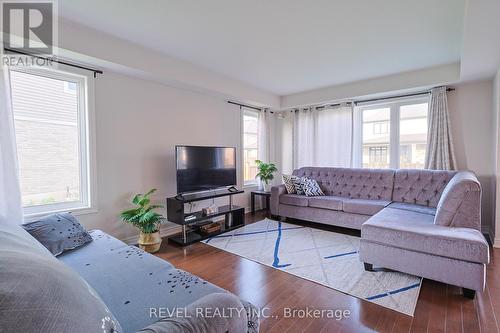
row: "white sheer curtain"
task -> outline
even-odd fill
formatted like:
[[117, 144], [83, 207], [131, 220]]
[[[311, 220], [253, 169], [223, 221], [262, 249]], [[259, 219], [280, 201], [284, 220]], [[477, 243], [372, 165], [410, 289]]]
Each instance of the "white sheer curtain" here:
[[270, 147], [271, 125], [271, 113], [266, 109], [264, 109], [259, 112], [258, 117], [258, 159], [266, 163], [270, 162]]
[[357, 168], [362, 168], [362, 161], [363, 157], [362, 150], [363, 152], [362, 145], [362, 133], [363, 129], [362, 122], [362, 112], [360, 108], [353, 106], [353, 131], [352, 154], [352, 162], [351, 166]]
[[8, 223], [21, 224], [23, 220], [21, 199], [18, 172], [14, 122], [13, 118], [12, 105], [9, 81], [9, 73], [5, 66], [0, 68], [0, 223]]
[[296, 111], [294, 118], [294, 168], [306, 166], [347, 167], [351, 167], [352, 153], [352, 136], [353, 114], [351, 106], [343, 105], [339, 107], [318, 110], [311, 108]]
[[425, 169], [450, 170], [456, 170], [456, 163], [452, 139], [451, 127], [448, 109], [446, 87], [439, 87], [431, 89], [431, 93], [429, 105], [428, 126], [427, 149], [425, 165]]
[[[259, 112], [258, 117], [258, 159], [266, 163], [275, 162], [273, 159], [273, 155], [274, 155], [272, 142], [273, 142], [273, 128], [275, 124], [275, 118], [273, 113], [267, 109], [264, 109]], [[263, 190], [263, 186], [261, 182], [259, 182], [259, 189]], [[274, 180], [273, 182], [270, 184], [274, 184]]]
[[317, 111], [312, 108], [308, 108], [295, 111], [294, 117], [293, 142], [294, 153], [293, 154], [293, 162], [294, 168], [299, 168], [305, 166], [312, 166], [314, 163], [314, 151], [315, 137], [316, 115]]

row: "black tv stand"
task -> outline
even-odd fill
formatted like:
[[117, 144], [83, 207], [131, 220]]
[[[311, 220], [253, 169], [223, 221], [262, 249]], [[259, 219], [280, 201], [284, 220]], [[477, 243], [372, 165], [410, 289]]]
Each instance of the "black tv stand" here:
[[[177, 244], [185, 246], [240, 227], [244, 225], [244, 207], [237, 206], [233, 204], [233, 195], [245, 192], [233, 187], [230, 188], [216, 189], [209, 192], [179, 194], [173, 197], [167, 198], [167, 220], [182, 226], [182, 233], [168, 238], [171, 241]], [[219, 206], [216, 213], [205, 215], [202, 211], [190, 212], [185, 212], [185, 204], [215, 198], [229, 196], [229, 205]], [[214, 218], [224, 216], [224, 220], [220, 222], [221, 224], [221, 230], [217, 232], [209, 234], [205, 234], [200, 231], [199, 226]]]

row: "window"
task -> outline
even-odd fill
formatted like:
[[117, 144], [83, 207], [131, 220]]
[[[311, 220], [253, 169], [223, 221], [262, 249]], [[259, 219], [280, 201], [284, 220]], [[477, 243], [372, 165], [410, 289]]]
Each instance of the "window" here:
[[257, 172], [255, 161], [258, 157], [258, 112], [246, 108], [242, 108], [243, 116], [243, 161], [244, 165], [243, 170], [244, 185], [252, 185], [257, 184], [256, 176]]
[[389, 128], [390, 116], [390, 108], [386, 107], [379, 108], [366, 109], [362, 111], [362, 120], [363, 124], [362, 128], [363, 148], [363, 155], [362, 159], [363, 167], [372, 168], [388, 168], [390, 164], [388, 147], [390, 143], [390, 132]]
[[427, 124], [428, 102], [415, 104], [401, 105], [399, 115], [400, 115], [399, 128], [400, 159], [399, 164], [399, 168], [424, 168], [425, 160], [427, 137]]
[[361, 134], [361, 166], [369, 168], [424, 168], [427, 139], [427, 125], [428, 103], [427, 98], [399, 100], [385, 104], [363, 105], [358, 108], [361, 130], [357, 132]]
[[384, 165], [388, 163], [388, 154], [387, 147], [369, 147], [369, 160], [373, 163], [381, 165]]
[[90, 178], [88, 87], [88, 78], [82, 75], [43, 69], [15, 69], [10, 72], [13, 108], [22, 199], [25, 215], [32, 215], [65, 210], [89, 209], [91, 207]]
[[388, 122], [384, 121], [382, 122], [377, 122], [373, 123], [374, 127], [373, 133], [376, 134], [387, 134], [388, 132]]

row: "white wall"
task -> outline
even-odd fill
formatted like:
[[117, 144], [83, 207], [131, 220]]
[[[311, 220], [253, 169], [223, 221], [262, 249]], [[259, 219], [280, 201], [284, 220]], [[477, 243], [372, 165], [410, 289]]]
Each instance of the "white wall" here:
[[493, 152], [495, 148], [495, 128], [492, 102], [493, 98], [493, 80], [484, 80], [461, 84], [455, 86], [456, 90], [448, 94], [448, 99], [453, 138], [458, 168], [472, 170], [477, 174], [483, 188], [482, 207], [482, 220], [483, 232], [489, 232], [494, 223], [495, 195], [495, 160]]
[[287, 95], [281, 97], [281, 108], [284, 109], [330, 102], [347, 100], [362, 97], [368, 98], [372, 95], [378, 97], [384, 94], [394, 95], [426, 88], [434, 86], [445, 85], [453, 82], [457, 82], [460, 78], [460, 63], [444, 65], [414, 71], [399, 73], [392, 75], [343, 84]]
[[493, 156], [495, 156], [495, 174], [496, 172], [495, 192], [496, 196], [495, 201], [495, 223], [494, 227], [492, 231], [492, 235], [494, 239], [494, 247], [500, 247], [500, 211], [496, 210], [500, 207], [500, 185], [500, 69], [499, 69], [494, 79], [493, 88], [493, 110], [495, 131], [494, 144], [494, 151]]
[[[180, 144], [237, 146], [237, 163], [241, 165], [240, 147], [241, 143], [241, 120], [239, 108], [220, 99], [143, 80], [108, 72], [97, 77], [95, 84], [97, 164], [98, 213], [79, 215], [80, 219], [87, 228], [99, 228], [121, 239], [129, 239], [137, 234], [136, 229], [120, 221], [117, 214], [123, 209], [129, 207], [128, 202], [135, 193], [142, 193], [151, 188], [158, 188], [158, 192], [154, 199], [163, 203], [166, 197], [176, 194], [174, 146]], [[248, 207], [248, 194], [237, 195], [236, 203]], [[171, 225], [166, 225], [164, 229], [168, 229]], [[241, 180], [241, 167], [239, 176]]]

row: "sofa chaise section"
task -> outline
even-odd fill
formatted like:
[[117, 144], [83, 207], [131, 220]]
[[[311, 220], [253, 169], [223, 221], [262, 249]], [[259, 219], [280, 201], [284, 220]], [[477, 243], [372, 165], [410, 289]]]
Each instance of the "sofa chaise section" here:
[[484, 287], [486, 265], [489, 261], [488, 245], [482, 234], [477, 230], [469, 228], [453, 228], [435, 225], [433, 215], [394, 208], [386, 208], [363, 224], [361, 229], [360, 254], [360, 259], [364, 262], [367, 269], [371, 270], [373, 265], [404, 272], [459, 286], [467, 289], [481, 291]]
[[[462, 287], [465, 296], [473, 298], [475, 291], [483, 291], [486, 279], [486, 266], [489, 262], [489, 245], [480, 231], [481, 221], [480, 211], [481, 197], [481, 186], [475, 175], [468, 171], [461, 171], [454, 174], [452, 178], [448, 181], [437, 203], [434, 216], [427, 211], [413, 211], [400, 206], [390, 206], [374, 216], [361, 226], [360, 258], [368, 270], [374, 265], [405, 272]], [[424, 199], [435, 204], [437, 196]]]

